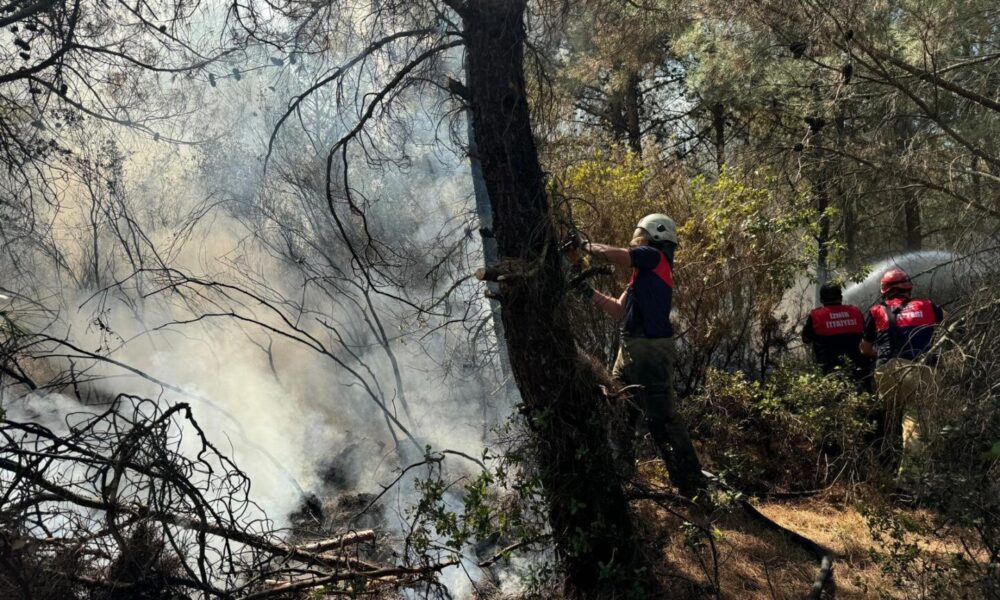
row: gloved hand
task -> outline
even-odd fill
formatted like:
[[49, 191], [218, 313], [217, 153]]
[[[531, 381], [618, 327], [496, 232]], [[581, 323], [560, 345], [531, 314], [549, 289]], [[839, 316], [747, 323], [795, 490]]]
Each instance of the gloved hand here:
[[589, 253], [588, 242], [581, 237], [577, 232], [569, 236], [558, 246], [568, 262], [580, 270], [585, 270], [590, 268], [591, 264], [591, 259]]
[[566, 251], [578, 249], [582, 246], [582, 240], [579, 233], [575, 232], [568, 235], [561, 243], [559, 247], [561, 251]]
[[572, 265], [578, 265], [581, 261], [581, 253], [579, 252], [580, 244], [580, 239], [579, 235], [574, 233], [570, 235], [560, 243], [559, 248], [560, 252], [564, 255], [565, 259]]

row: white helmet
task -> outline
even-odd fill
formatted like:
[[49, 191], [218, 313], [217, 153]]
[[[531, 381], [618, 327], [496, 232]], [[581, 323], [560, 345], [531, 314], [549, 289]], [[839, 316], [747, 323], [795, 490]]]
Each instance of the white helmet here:
[[675, 222], [669, 216], [659, 213], [644, 216], [637, 225], [637, 229], [641, 229], [645, 233], [655, 242], [670, 242], [677, 245], [677, 231]]

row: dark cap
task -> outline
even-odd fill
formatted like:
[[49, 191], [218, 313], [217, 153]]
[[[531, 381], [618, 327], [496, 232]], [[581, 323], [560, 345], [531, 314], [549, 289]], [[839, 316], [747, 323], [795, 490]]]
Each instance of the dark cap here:
[[842, 292], [840, 284], [828, 283], [820, 287], [820, 300], [823, 304], [840, 302], [842, 299]]

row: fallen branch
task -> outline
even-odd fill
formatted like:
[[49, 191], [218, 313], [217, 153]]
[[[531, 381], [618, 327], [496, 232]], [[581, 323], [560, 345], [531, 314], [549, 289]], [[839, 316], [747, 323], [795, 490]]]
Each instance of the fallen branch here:
[[479, 281], [499, 282], [533, 277], [538, 271], [537, 265], [533, 265], [521, 259], [505, 259], [495, 265], [480, 268], [475, 271], [474, 275]]
[[344, 534], [335, 538], [329, 539], [303, 544], [289, 545], [288, 549], [313, 553], [323, 553], [371, 541], [375, 539], [376, 535], [374, 530], [368, 529]]
[[374, 581], [410, 575], [424, 576], [457, 565], [460, 561], [456, 559], [419, 568], [393, 567], [377, 569], [369, 571], [341, 572], [309, 579], [298, 580], [245, 596], [243, 600], [254, 600], [317, 587], [350, 579], [362, 578], [368, 581]]
[[249, 546], [276, 556], [286, 556], [291, 559], [308, 564], [316, 564], [333, 568], [342, 567], [364, 570], [376, 570], [377, 566], [357, 559], [340, 557], [332, 554], [320, 554], [297, 547], [272, 542], [260, 536], [228, 527], [151, 509], [146, 506], [138, 504], [122, 504], [107, 502], [99, 498], [87, 496], [70, 491], [46, 479], [36, 472], [7, 459], [0, 458], [0, 470], [4, 470], [34, 483], [51, 494], [60, 501], [68, 502], [78, 506], [108, 512], [132, 515], [144, 519], [222, 538]]

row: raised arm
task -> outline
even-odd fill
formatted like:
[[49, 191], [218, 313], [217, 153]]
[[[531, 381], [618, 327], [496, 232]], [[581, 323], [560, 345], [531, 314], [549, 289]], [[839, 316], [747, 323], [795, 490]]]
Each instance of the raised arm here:
[[622, 248], [596, 243], [585, 243], [582, 248], [592, 255], [602, 257], [613, 265], [625, 268], [632, 266], [632, 260], [628, 249]]

